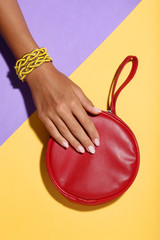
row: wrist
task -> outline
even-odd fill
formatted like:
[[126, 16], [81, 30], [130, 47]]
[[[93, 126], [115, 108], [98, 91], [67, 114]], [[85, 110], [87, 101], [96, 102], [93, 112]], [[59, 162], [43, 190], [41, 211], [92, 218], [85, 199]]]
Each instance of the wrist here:
[[[39, 82], [40, 85], [42, 82], [42, 76], [50, 75], [49, 74], [50, 71], [54, 72], [58, 71], [57, 70], [54, 65], [50, 62], [44, 62], [42, 65], [36, 68], [30, 73], [26, 76], [25, 81], [29, 86], [31, 89], [35, 84], [35, 82]], [[43, 81], [44, 83], [44, 79], [43, 77]]]

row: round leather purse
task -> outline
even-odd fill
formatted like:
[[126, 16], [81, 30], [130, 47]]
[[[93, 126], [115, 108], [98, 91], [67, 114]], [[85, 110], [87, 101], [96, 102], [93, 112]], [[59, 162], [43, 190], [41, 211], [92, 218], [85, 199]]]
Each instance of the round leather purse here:
[[[87, 152], [83, 153], [84, 154], [79, 153], [71, 147], [65, 149], [61, 146], [51, 137], [49, 138], [46, 154], [46, 161], [48, 173], [52, 182], [62, 195], [72, 202], [85, 205], [95, 205], [102, 204], [117, 198], [125, 192], [132, 184], [138, 172], [140, 156], [138, 144], [134, 134], [124, 121], [116, 115], [116, 104], [117, 98], [121, 91], [129, 82], [134, 76], [136, 72], [138, 64], [138, 59], [134, 56], [128, 56], [120, 65], [115, 75], [114, 80], [112, 83], [110, 94], [111, 98], [111, 102], [108, 106], [108, 111], [103, 111], [97, 116], [87, 113], [94, 123], [99, 134], [101, 142], [100, 146], [96, 148], [95, 154], [91, 154]], [[127, 78], [119, 88], [116, 92], [115, 90], [116, 86], [120, 74], [125, 65], [131, 61], [132, 63], [132, 68]]]

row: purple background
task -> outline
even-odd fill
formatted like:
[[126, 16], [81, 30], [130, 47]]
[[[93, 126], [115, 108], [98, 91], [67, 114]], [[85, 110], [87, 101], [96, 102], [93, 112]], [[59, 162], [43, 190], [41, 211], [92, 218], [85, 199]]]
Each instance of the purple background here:
[[[18, 0], [19, 3], [31, 33], [39, 46], [40, 47], [46, 47], [51, 57], [53, 58], [54, 64], [57, 68], [68, 76], [99, 46], [128, 15], [141, 0], [83, 0], [79, 1], [73, 0], [68, 1], [64, 0], [46, 0], [48, 1], [30, 0], [26, 1], [22, 0]], [[14, 70], [15, 60], [10, 50], [2, 38], [0, 36], [0, 101], [1, 105], [0, 110], [0, 145], [4, 143], [11, 134], [36, 110], [32, 99], [31, 93], [27, 84], [23, 84], [17, 77]]]

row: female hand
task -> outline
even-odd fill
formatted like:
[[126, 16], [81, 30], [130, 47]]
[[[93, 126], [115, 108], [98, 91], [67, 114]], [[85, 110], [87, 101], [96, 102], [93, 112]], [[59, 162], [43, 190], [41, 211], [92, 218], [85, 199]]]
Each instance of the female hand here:
[[[25, 80], [28, 82], [37, 111], [39, 117], [46, 127], [48, 131], [59, 144], [65, 147], [68, 147], [68, 141], [77, 151], [84, 152], [84, 149], [81, 144], [89, 151], [93, 154], [95, 152], [93, 140], [98, 147], [99, 143], [99, 135], [93, 123], [85, 111], [95, 114], [100, 113], [94, 110], [92, 102], [86, 97], [80, 88], [62, 73], [55, 68], [51, 62], [43, 63], [43, 64], [28, 74]], [[16, 59], [20, 59], [25, 54], [30, 52], [34, 49], [38, 48], [37, 44], [34, 40], [28, 28], [18, 3], [16, 0], [8, 1], [0, 1], [0, 31], [13, 53]]]
[[[93, 122], [89, 117], [86, 111], [98, 115], [101, 111], [95, 108], [91, 101], [87, 98], [79, 86], [78, 86], [66, 76], [55, 68], [53, 64], [50, 62], [43, 64], [32, 72], [26, 76], [26, 80], [31, 90], [32, 95], [37, 111], [38, 115], [40, 119], [44, 124], [48, 131], [55, 140], [62, 146], [68, 148], [69, 145], [68, 142], [79, 152], [84, 153], [85, 149], [92, 154], [95, 153], [95, 149], [94, 144], [99, 147], [99, 140], [100, 138], [98, 133]], [[80, 126], [79, 121], [81, 124]]]

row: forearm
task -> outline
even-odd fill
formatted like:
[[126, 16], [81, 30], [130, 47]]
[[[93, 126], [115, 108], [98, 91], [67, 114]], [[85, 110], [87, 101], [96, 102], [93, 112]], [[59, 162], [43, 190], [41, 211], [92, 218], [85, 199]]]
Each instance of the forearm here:
[[38, 47], [38, 46], [31, 35], [24, 18], [18, 3], [17, 0], [0, 0], [0, 32], [4, 38], [14, 55], [16, 59], [20, 58], [25, 54], [33, 50]]

